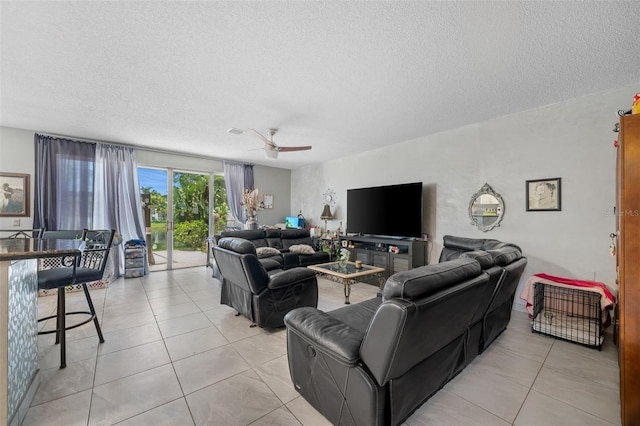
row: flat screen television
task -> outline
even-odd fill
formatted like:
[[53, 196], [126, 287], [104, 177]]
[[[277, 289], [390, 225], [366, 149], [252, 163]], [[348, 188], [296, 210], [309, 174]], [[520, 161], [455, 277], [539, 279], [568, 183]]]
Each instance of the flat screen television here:
[[397, 237], [420, 237], [422, 233], [422, 182], [384, 186], [352, 189], [347, 190], [347, 233], [358, 234]]

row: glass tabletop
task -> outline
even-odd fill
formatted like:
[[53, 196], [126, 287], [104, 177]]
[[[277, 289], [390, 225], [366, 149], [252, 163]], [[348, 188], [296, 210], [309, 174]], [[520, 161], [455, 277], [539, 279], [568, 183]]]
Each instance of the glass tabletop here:
[[363, 264], [361, 268], [356, 268], [355, 263], [353, 262], [349, 262], [343, 266], [338, 262], [332, 262], [324, 264], [314, 265], [311, 269], [321, 270], [347, 275], [356, 274], [360, 274], [364, 272], [379, 272], [385, 269]]
[[30, 238], [0, 238], [0, 260], [7, 260], [25, 258], [35, 258], [62, 255], [79, 255], [84, 248], [84, 242], [80, 240], [54, 239], [45, 240]]

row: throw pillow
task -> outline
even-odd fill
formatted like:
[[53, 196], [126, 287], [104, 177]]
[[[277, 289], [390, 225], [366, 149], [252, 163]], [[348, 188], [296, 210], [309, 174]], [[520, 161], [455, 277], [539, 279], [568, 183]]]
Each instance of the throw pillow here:
[[294, 253], [299, 254], [313, 254], [315, 253], [314, 249], [310, 246], [305, 244], [296, 244], [298, 245], [293, 245], [289, 247], [289, 250]]
[[256, 253], [258, 257], [259, 258], [263, 258], [272, 256], [280, 254], [280, 252], [278, 249], [271, 247], [259, 247], [257, 248], [256, 249]]

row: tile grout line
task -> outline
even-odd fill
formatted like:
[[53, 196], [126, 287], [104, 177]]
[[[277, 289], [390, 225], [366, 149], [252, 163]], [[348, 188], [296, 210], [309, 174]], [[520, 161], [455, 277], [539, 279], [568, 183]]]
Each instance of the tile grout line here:
[[[96, 376], [97, 374], [98, 362], [100, 343], [96, 349], [96, 353], [94, 365], [94, 371], [91, 389], [91, 395], [89, 399], [89, 405], [87, 415], [87, 426], [89, 426], [89, 422], [91, 417], [91, 412], [93, 404], [94, 393]], [[98, 322], [99, 322], [101, 329], [103, 324], [104, 314], [104, 310], [109, 289], [108, 283], [102, 301], [102, 305], [101, 316]], [[105, 334], [103, 331], [103, 336]]]
[[517, 412], [513, 422], [510, 424], [514, 425], [522, 409], [526, 403], [528, 398], [531, 393], [540, 373], [544, 367], [545, 364], [553, 347], [555, 343], [555, 339], [551, 344], [547, 353], [537, 372], [535, 377], [530, 386], [524, 399]]
[[[564, 405], [566, 405], [572, 408], [588, 415], [596, 418], [610, 425], [614, 425], [607, 420], [597, 415], [587, 411], [568, 402], [557, 398], [544, 392], [539, 392], [546, 397], [554, 400]], [[560, 342], [565, 342], [561, 339], [553, 338], [553, 342], [546, 357], [544, 362], [535, 379], [530, 390], [531, 392], [536, 381], [538, 376], [547, 360], [553, 348], [556, 344]], [[549, 370], [554, 371], [552, 367], [547, 367]], [[528, 397], [530, 392], [527, 394], [527, 399]], [[574, 344], [569, 342], [567, 343]]]
[[[184, 401], [192, 421], [195, 426], [196, 423], [195, 418], [191, 408], [187, 400], [185, 392], [182, 383], [181, 383], [172, 358], [168, 348], [166, 344], [166, 339], [162, 333], [162, 331], [154, 313], [154, 319], [155, 321], [161, 336], [163, 344], [167, 353], [175, 378], [180, 388], [180, 392], [182, 393], [182, 398]], [[171, 279], [172, 283], [178, 286], [183, 291], [184, 291], [172, 275]], [[143, 287], [146, 295], [146, 288]], [[199, 306], [198, 309], [202, 312]], [[191, 299], [188, 295], [186, 296]], [[153, 313], [153, 308], [151, 306]]]

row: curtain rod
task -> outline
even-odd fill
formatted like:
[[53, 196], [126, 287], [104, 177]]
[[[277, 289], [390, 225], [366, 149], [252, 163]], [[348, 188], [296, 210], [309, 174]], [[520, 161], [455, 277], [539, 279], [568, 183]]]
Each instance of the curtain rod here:
[[130, 144], [110, 142], [98, 140], [74, 137], [66, 135], [62, 135], [45, 132], [35, 132], [38, 134], [54, 137], [80, 141], [80, 142], [97, 143], [125, 147], [144, 151], [174, 155], [179, 155], [194, 158], [201, 158], [218, 161], [225, 161], [224, 159], [203, 155], [180, 152], [155, 148], [144, 147]]

